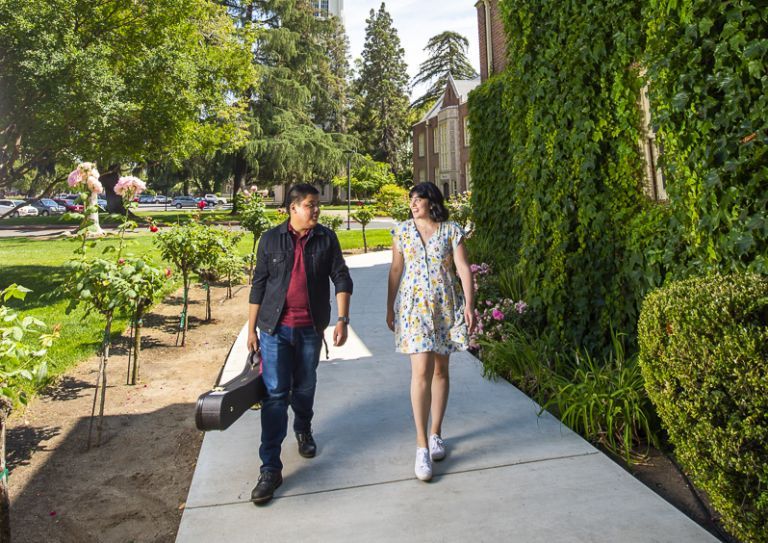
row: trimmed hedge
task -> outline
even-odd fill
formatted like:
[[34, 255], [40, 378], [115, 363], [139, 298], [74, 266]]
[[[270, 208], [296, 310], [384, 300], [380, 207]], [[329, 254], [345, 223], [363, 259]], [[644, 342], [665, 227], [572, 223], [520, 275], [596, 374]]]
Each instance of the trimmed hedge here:
[[768, 543], [768, 278], [750, 273], [691, 279], [672, 283], [651, 293], [644, 302], [639, 322], [640, 361], [648, 392], [669, 435], [681, 464], [699, 487], [706, 491], [713, 505], [721, 515], [725, 527], [743, 541]]

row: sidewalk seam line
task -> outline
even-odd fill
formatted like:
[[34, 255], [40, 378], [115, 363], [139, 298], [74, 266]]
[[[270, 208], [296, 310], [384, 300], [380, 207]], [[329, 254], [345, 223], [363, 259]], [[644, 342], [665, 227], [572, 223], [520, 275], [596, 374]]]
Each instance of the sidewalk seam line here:
[[[547, 462], [598, 455], [601, 453], [596, 450], [591, 452], [516, 462], [485, 467], [467, 469], [436, 475], [433, 479], [438, 480], [455, 475], [476, 472], [486, 471], [495, 469]], [[301, 493], [276, 496], [272, 500], [279, 500], [349, 490], [400, 483], [415, 480], [414, 476], [406, 478], [390, 480], [321, 490], [311, 491]], [[211, 508], [251, 503], [249, 499], [244, 501], [235, 501], [215, 504], [201, 505], [185, 507], [185, 510], [191, 510]]]

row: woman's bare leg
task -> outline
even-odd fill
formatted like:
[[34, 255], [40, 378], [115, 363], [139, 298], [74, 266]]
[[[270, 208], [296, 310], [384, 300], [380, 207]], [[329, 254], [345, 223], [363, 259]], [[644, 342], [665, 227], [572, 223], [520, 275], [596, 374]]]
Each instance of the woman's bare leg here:
[[411, 399], [415, 425], [416, 429], [417, 447], [422, 448], [428, 447], [427, 434], [427, 426], [432, 398], [432, 380], [434, 371], [435, 361], [434, 353], [430, 352], [426, 353], [411, 354], [412, 375], [411, 380]]
[[449, 355], [444, 355], [434, 354], [434, 367], [431, 385], [431, 429], [430, 434], [436, 434], [442, 436], [441, 429], [444, 416], [448, 400], [450, 384], [449, 375]]

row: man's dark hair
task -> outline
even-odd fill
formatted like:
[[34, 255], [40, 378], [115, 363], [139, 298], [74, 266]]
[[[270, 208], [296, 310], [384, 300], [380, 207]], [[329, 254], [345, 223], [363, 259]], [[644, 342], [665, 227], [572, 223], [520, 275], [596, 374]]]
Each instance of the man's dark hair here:
[[437, 222], [443, 222], [447, 220], [449, 216], [449, 212], [444, 203], [443, 195], [435, 184], [431, 182], [424, 182], [416, 185], [409, 191], [409, 198], [416, 196], [428, 199], [430, 203], [429, 208], [430, 217]]
[[310, 195], [319, 195], [319, 191], [313, 186], [307, 183], [300, 183], [291, 187], [287, 195], [286, 202], [286, 208], [295, 203], [298, 204], [302, 202]]

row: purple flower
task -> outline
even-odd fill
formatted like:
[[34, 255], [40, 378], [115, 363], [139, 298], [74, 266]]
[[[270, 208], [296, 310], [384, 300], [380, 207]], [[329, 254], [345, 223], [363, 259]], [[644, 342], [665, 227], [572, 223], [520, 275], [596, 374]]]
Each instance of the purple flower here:
[[470, 269], [473, 274], [478, 272], [480, 269], [480, 267], [479, 266], [475, 264], [471, 264]]
[[491, 301], [489, 300], [487, 300], [484, 302], [487, 304], [485, 305], [489, 307], [493, 305]]
[[503, 320], [505, 316], [504, 313], [499, 310], [494, 308], [492, 312], [492, 316], [495, 320], [499, 321]]
[[522, 314], [526, 312], [528, 305], [522, 300], [515, 303], [515, 310], [516, 310], [518, 314]]

